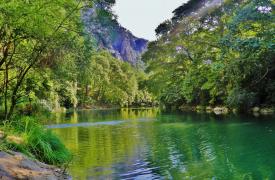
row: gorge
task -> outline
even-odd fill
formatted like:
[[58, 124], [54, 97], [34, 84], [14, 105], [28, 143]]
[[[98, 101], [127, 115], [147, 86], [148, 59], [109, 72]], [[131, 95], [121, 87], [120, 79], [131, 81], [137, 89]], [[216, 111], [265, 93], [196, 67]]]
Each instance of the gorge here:
[[[178, 1], [164, 0], [151, 0], [141, 4], [150, 13], [130, 12], [146, 23], [136, 30], [151, 28], [149, 32], [154, 31], [148, 24], [149, 20], [159, 21], [158, 13], [164, 13], [157, 2], [168, 2], [170, 7], [175, 5], [175, 10], [165, 17], [155, 29], [156, 38], [150, 33], [148, 40], [138, 37], [120, 23], [114, 8], [116, 0], [43, 0], [27, 1], [4, 1], [0, 3], [0, 179], [63, 179], [70, 178], [66, 171], [75, 179], [243, 179], [274, 179], [275, 124], [274, 120], [275, 104], [275, 0], [185, 0], [179, 6]], [[131, 1], [131, 7], [143, 1]], [[126, 8], [126, 15], [131, 10]]]

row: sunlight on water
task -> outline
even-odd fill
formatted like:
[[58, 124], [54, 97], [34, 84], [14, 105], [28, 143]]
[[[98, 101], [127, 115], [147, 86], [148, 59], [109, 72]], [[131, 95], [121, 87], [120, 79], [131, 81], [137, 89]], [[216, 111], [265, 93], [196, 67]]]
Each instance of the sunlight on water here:
[[[64, 124], [48, 125], [44, 126], [49, 129], [59, 129], [64, 128], [81, 127], [88, 127], [92, 126], [109, 125], [117, 125], [123, 123], [127, 123], [127, 120], [122, 120], [124, 121], [118, 120], [114, 120], [116, 121], [99, 122], [92, 122], [94, 123], [90, 122], [84, 123], [68, 124]], [[153, 120], [155, 119], [145, 118], [147, 119], [138, 119], [135, 121], [140, 121], [140, 122], [144, 121], [148, 121]], [[128, 121], [130, 121], [129, 119]]]
[[120, 124], [126, 122], [124, 121], [110, 121], [108, 122], [104, 122], [88, 123], [84, 123], [70, 124], [66, 124], [50, 125], [46, 126], [46, 128], [51, 129], [69, 128], [76, 127], [87, 127], [92, 126], [107, 125], [115, 125]]
[[82, 111], [63, 114], [56, 114], [52, 119], [52, 125], [48, 126], [60, 137], [66, 145], [74, 154], [74, 159], [70, 167], [70, 172], [75, 179], [194, 179], [274, 179], [275, 167], [275, 123], [267, 119], [259, 121], [255, 118], [231, 116], [225, 117], [200, 114], [189, 114], [161, 113], [156, 109], [145, 109], [141, 110], [133, 109], [124, 109], [120, 110]]

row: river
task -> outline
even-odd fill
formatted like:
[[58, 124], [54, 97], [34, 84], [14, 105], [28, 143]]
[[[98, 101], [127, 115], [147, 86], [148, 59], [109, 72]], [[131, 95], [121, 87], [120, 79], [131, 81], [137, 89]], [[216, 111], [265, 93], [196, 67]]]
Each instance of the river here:
[[226, 116], [218, 116], [211, 114], [181, 113], [167, 113], [161, 112], [157, 109], [122, 109], [118, 110], [85, 110], [74, 112], [55, 114], [49, 126], [62, 140], [74, 155], [69, 171], [74, 179], [135, 179], [139, 180], [148, 179], [266, 179], [275, 179], [275, 117], [269, 117], [253, 118], [255, 117], [230, 115]]

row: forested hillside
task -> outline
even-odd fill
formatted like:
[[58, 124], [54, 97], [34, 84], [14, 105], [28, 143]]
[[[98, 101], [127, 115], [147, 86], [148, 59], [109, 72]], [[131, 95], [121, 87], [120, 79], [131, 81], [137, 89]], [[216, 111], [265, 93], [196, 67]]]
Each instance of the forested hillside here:
[[174, 16], [172, 20], [168, 20], [161, 24], [156, 30], [159, 37], [157, 41], [150, 42], [148, 50], [144, 55], [143, 60], [148, 64], [147, 71], [149, 74], [150, 89], [159, 99], [163, 103], [167, 106], [173, 106], [190, 105], [217, 106], [222, 105], [241, 110], [247, 110], [254, 106], [261, 106], [265, 107], [274, 106], [275, 101], [275, 23], [274, 0], [253, 0], [247, 1], [243, 0], [207, 1], [196, 1], [190, 0], [174, 11]]

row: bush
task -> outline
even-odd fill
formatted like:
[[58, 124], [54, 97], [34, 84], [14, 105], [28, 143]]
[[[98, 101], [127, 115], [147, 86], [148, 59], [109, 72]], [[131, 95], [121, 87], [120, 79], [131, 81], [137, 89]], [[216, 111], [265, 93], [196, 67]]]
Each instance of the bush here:
[[24, 139], [24, 143], [20, 144], [10, 143], [6, 141], [2, 144], [2, 149], [4, 149], [3, 145], [8, 149], [21, 152], [29, 156], [31, 156], [39, 160], [48, 164], [56, 165], [60, 165], [68, 163], [71, 159], [71, 155], [70, 153], [58, 138], [57, 136], [50, 131], [46, 129], [41, 125], [37, 121], [37, 120], [31, 117], [27, 117], [19, 118], [18, 117], [13, 120], [9, 122], [4, 125], [4, 131], [8, 134], [14, 134]]
[[227, 104], [229, 107], [236, 108], [242, 110], [250, 109], [253, 105], [255, 105], [257, 99], [257, 95], [256, 93], [247, 91], [243, 89], [238, 88], [234, 88], [229, 94], [228, 98], [227, 99]]

